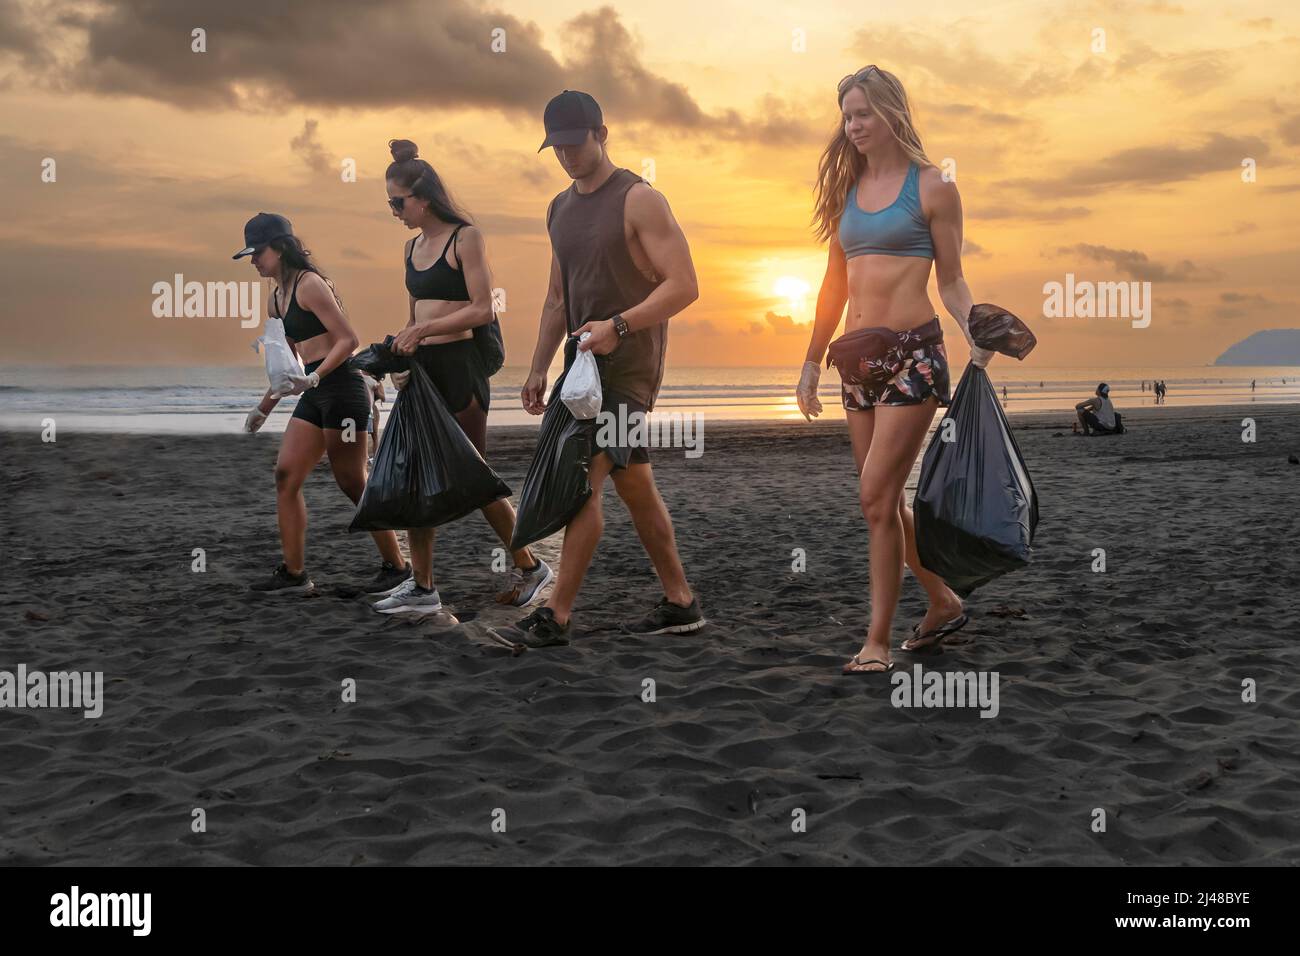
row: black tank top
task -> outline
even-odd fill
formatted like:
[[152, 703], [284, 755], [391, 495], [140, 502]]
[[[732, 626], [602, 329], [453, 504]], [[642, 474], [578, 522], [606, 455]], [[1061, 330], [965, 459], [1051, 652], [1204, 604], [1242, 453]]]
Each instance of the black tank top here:
[[406, 268], [405, 280], [408, 292], [414, 299], [423, 300], [469, 301], [470, 297], [468, 293], [463, 272], [451, 267], [446, 258], [447, 252], [463, 224], [456, 226], [446, 244], [439, 259], [426, 270], [416, 270], [411, 262], [415, 238], [408, 243], [405, 256]]
[[[293, 284], [288, 309], [281, 316], [287, 338], [299, 343], [327, 331], [320, 319], [312, 312], [301, 307], [296, 301], [296, 290], [305, 271], [300, 271]], [[275, 290], [275, 304], [278, 310], [279, 286]]]
[[[552, 246], [561, 274], [569, 333], [589, 321], [608, 319], [645, 300], [661, 280], [649, 280], [634, 263], [624, 234], [624, 210], [628, 190], [643, 179], [629, 169], [617, 168], [594, 192], [579, 194], [575, 183], [553, 200], [547, 224]], [[652, 407], [662, 379], [667, 333], [666, 324], [660, 324], [628, 334], [611, 354], [598, 358], [606, 386]]]

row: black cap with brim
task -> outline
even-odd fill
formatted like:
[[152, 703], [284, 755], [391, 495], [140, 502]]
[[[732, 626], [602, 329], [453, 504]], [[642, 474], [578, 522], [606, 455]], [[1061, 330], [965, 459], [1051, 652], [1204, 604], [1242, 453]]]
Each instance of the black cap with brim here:
[[587, 127], [582, 129], [562, 130], [549, 133], [537, 152], [539, 152], [548, 147], [559, 145], [566, 146], [578, 145], [585, 142], [590, 131]]
[[573, 146], [585, 142], [589, 131], [603, 126], [603, 117], [599, 105], [591, 95], [580, 91], [565, 90], [551, 99], [545, 108], [543, 122], [547, 135], [538, 152], [549, 146]]
[[277, 214], [260, 212], [247, 222], [244, 228], [245, 248], [233, 255], [232, 260], [253, 254], [258, 249], [265, 246], [275, 239], [293, 235], [291, 223], [284, 217]]

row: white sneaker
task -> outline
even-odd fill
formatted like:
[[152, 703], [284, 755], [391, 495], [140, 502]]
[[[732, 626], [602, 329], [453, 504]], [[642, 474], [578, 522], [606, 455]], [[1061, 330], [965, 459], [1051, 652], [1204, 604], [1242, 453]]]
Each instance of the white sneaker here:
[[419, 587], [412, 577], [405, 581], [389, 596], [373, 605], [374, 610], [384, 614], [403, 613], [428, 614], [442, 611], [442, 604], [436, 588], [428, 590]]

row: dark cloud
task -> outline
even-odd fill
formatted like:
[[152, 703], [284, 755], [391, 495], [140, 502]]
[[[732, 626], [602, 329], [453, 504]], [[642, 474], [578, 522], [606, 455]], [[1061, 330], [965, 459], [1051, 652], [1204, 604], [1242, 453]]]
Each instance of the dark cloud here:
[[1199, 266], [1186, 259], [1169, 266], [1153, 261], [1142, 251], [1117, 249], [1086, 243], [1081, 243], [1068, 247], [1061, 247], [1056, 250], [1059, 255], [1081, 255], [1090, 260], [1109, 263], [1132, 279], [1143, 281], [1203, 281], [1219, 278], [1221, 273], [1211, 267]]
[[290, 141], [290, 146], [304, 163], [314, 172], [325, 173], [330, 170], [330, 163], [328, 155], [318, 137], [318, 121], [314, 119], [307, 119], [301, 132]]
[[1036, 196], [1049, 197], [1097, 194], [1113, 187], [1150, 187], [1182, 182], [1212, 173], [1239, 172], [1243, 158], [1249, 157], [1260, 160], [1269, 155], [1268, 144], [1257, 137], [1231, 137], [1213, 132], [1201, 145], [1188, 147], [1166, 144], [1130, 148], [1077, 165], [1058, 176], [1046, 179], [1009, 181], [1005, 183]]
[[1300, 114], [1295, 114], [1284, 120], [1279, 126], [1278, 131], [1284, 142], [1290, 145], [1296, 145], [1300, 144]]
[[[316, 0], [308, 6], [262, 0], [104, 0], [60, 17], [37, 36], [14, 0], [0, 0], [0, 16], [6, 25], [0, 47], [29, 57], [50, 47], [78, 51], [48, 73], [64, 88], [108, 95], [137, 96], [189, 109], [277, 110], [288, 104], [320, 109], [351, 108], [493, 109], [537, 123], [539, 143], [541, 111], [550, 97], [564, 88], [588, 90], [599, 100], [609, 124], [640, 123], [774, 145], [823, 137], [826, 131], [810, 126], [799, 108], [770, 95], [754, 106], [708, 114], [683, 86], [644, 67], [639, 44], [613, 7], [605, 6], [576, 15], [561, 28], [562, 60], [546, 48], [543, 31], [535, 24], [471, 0], [367, 0]], [[206, 30], [206, 53], [191, 52], [191, 30]], [[504, 31], [504, 52], [492, 49], [496, 30]]]
[[27, 66], [46, 66], [50, 61], [50, 57], [42, 41], [40, 31], [35, 18], [18, 0], [0, 0], [0, 52], [14, 55]]
[[807, 332], [807, 327], [794, 321], [792, 317], [787, 315], [780, 315], [768, 310], [765, 316], [766, 320], [778, 335], [799, 334]]

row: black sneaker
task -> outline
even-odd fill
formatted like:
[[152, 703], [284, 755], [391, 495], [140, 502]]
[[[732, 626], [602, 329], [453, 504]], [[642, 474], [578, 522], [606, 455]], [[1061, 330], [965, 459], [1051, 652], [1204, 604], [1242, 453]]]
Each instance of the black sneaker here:
[[314, 590], [314, 585], [307, 575], [305, 569], [300, 575], [290, 575], [283, 561], [269, 578], [250, 585], [250, 590], [261, 593], [271, 593], [279, 595], [300, 594], [306, 594]]
[[392, 563], [385, 561], [377, 574], [365, 587], [365, 593], [371, 596], [389, 596], [412, 575], [412, 568], [409, 562], [402, 568], [395, 567]]
[[543, 606], [536, 609], [527, 616], [515, 624], [492, 630], [495, 636], [504, 643], [530, 648], [569, 645], [570, 624], [560, 625], [555, 619], [553, 611], [548, 607]]
[[699, 605], [698, 599], [693, 597], [690, 605], [685, 607], [672, 603], [666, 598], [662, 599], [650, 613], [638, 622], [627, 627], [633, 633], [647, 635], [670, 633], [689, 633], [700, 629], [707, 623], [703, 617]]

